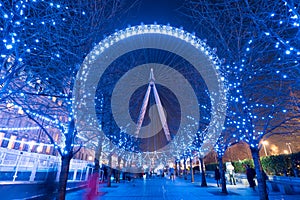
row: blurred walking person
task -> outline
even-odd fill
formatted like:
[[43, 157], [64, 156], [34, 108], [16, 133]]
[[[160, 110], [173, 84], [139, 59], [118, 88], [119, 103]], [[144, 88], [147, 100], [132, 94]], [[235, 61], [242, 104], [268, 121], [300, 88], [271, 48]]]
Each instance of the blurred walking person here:
[[256, 175], [256, 173], [254, 169], [248, 164], [247, 163], [246, 169], [246, 173], [248, 182], [250, 187], [255, 191], [255, 188], [256, 184], [254, 179]]
[[219, 187], [219, 182], [221, 178], [219, 169], [217, 166], [215, 169], [215, 179], [217, 183], [217, 187]]

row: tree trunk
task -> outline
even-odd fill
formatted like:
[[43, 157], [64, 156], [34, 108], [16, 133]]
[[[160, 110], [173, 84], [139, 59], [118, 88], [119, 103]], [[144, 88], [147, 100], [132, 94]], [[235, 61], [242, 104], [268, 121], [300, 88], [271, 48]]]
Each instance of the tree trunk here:
[[267, 190], [265, 177], [263, 175], [262, 170], [263, 172], [262, 167], [259, 155], [259, 149], [256, 147], [250, 147], [251, 153], [252, 153], [252, 157], [254, 162], [257, 179], [258, 185], [258, 189], [260, 200], [269, 200]]
[[68, 154], [61, 157], [62, 164], [61, 165], [61, 171], [59, 176], [59, 180], [57, 193], [56, 198], [58, 200], [65, 200], [66, 190], [67, 183], [69, 171], [70, 163], [72, 156], [69, 154]]
[[184, 156], [184, 180], [187, 180], [187, 172], [186, 163], [186, 159]]
[[112, 168], [111, 167], [112, 157], [110, 154], [109, 159], [109, 161], [107, 173], [107, 187], [111, 187], [111, 182]]
[[218, 160], [220, 173], [221, 177], [222, 193], [227, 194], [228, 194], [227, 188], [226, 185], [225, 171], [223, 165], [222, 156], [219, 156], [218, 154]]
[[203, 157], [200, 157], [199, 160], [200, 160], [201, 170], [201, 179], [202, 179], [201, 183], [201, 187], [207, 187], [206, 175], [205, 174], [204, 164]]
[[175, 176], [178, 176], [178, 163], [179, 162], [175, 161]]
[[194, 183], [194, 173], [192, 163], [192, 159], [190, 156], [190, 166], [191, 178], [191, 182]]

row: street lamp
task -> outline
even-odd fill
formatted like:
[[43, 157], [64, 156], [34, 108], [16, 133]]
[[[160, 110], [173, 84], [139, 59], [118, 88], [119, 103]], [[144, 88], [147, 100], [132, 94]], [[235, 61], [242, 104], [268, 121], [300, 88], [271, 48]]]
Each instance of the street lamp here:
[[266, 145], [269, 145], [269, 142], [265, 140], [266, 141], [262, 141], [263, 149], [264, 147], [265, 156], [268, 156], [266, 148]]
[[292, 154], [293, 153], [291, 147], [291, 143], [286, 143], [287, 147], [288, 145], [289, 153]]
[[289, 154], [288, 150], [283, 150], [284, 155], [285, 154]]

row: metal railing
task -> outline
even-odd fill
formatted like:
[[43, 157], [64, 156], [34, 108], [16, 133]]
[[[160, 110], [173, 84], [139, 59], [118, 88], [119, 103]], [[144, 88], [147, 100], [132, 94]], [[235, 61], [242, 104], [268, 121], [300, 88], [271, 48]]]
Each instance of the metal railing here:
[[[61, 164], [61, 160], [59, 156], [55, 156], [35, 153], [20, 151], [12, 149], [2, 148], [0, 146], [0, 181], [46, 181], [50, 174], [55, 174], [56, 181], [58, 181], [60, 170]], [[82, 160], [72, 159], [70, 165], [70, 169], [69, 176], [68, 180], [86, 181], [88, 179], [88, 175], [92, 172], [92, 168], [93, 162], [86, 161]]]

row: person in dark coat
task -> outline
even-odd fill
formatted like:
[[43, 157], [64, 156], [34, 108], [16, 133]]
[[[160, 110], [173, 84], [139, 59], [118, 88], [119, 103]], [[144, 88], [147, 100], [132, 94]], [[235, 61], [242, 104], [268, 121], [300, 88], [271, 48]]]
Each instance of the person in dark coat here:
[[248, 164], [246, 167], [246, 173], [248, 182], [250, 187], [254, 190], [255, 190], [256, 183], [255, 183], [254, 179], [256, 175], [256, 173], [254, 169]]
[[219, 169], [217, 166], [215, 169], [215, 179], [217, 182], [217, 187], [219, 187], [219, 182], [221, 178]]

